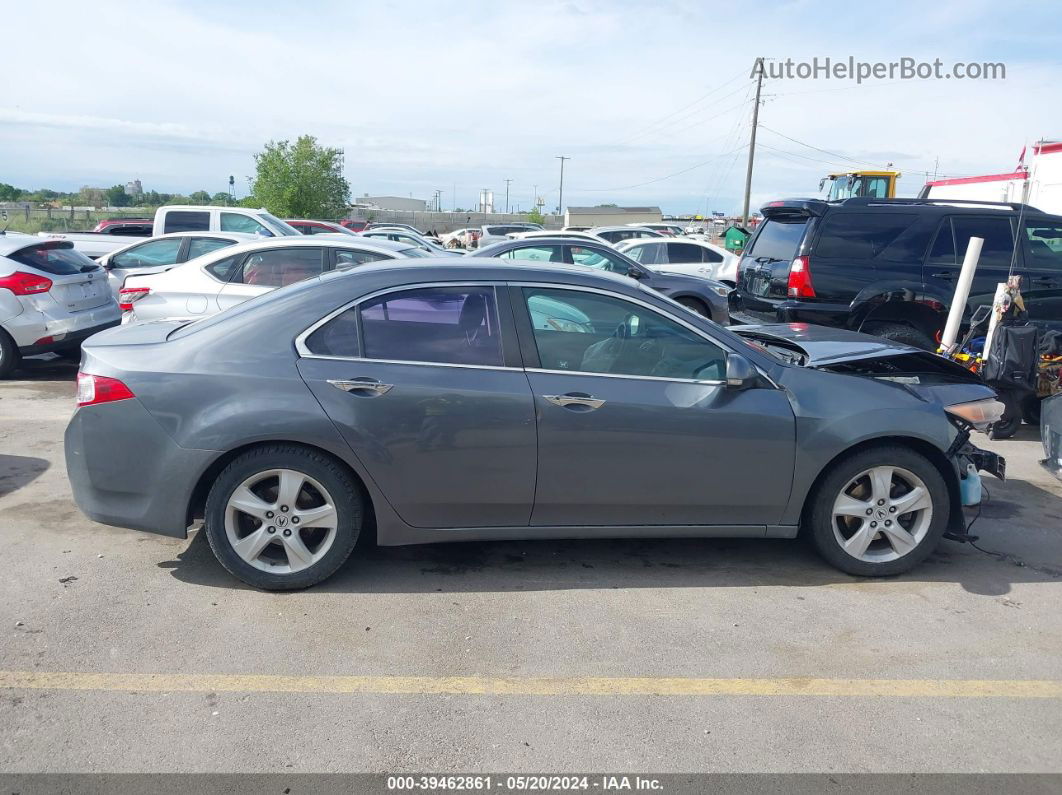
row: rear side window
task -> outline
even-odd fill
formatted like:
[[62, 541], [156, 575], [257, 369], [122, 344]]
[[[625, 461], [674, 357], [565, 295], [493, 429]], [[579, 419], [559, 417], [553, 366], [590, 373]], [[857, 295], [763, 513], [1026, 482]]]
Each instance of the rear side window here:
[[360, 311], [363, 354], [366, 358], [405, 361], [492, 366], [502, 366], [503, 358], [495, 294], [492, 287], [425, 287], [390, 293], [361, 303]]
[[[868, 260], [877, 258], [898, 242], [902, 235], [918, 220], [916, 214], [884, 213], [831, 213], [822, 223], [815, 251], [817, 256]], [[925, 243], [916, 258], [920, 262]]]
[[745, 255], [755, 258], [763, 257], [773, 261], [791, 260], [795, 257], [806, 227], [807, 217], [799, 216], [794, 218], [770, 218], [764, 221], [751, 250], [747, 251]]
[[223, 282], [227, 283], [232, 279], [238, 268], [241, 255], [235, 255], [224, 258], [206, 266], [205, 270], [215, 278]]
[[167, 211], [165, 217], [165, 227], [163, 231], [166, 233], [182, 231], [204, 231], [210, 229], [210, 211]]
[[42, 272], [54, 275], [70, 275], [94, 269], [99, 267], [84, 254], [73, 249], [70, 243], [48, 243], [24, 249], [8, 255], [9, 259]]
[[984, 241], [978, 267], [985, 266], [1001, 268], [1009, 268], [1012, 257], [1014, 243], [1010, 218], [998, 217], [954, 216], [952, 220], [956, 249], [957, 262], [961, 262], [965, 255], [971, 237], [981, 237]]
[[1025, 225], [1026, 249], [1026, 260], [1029, 267], [1036, 269], [1053, 270], [1062, 273], [1062, 224], [1038, 221], [1027, 221]]
[[625, 253], [633, 259], [643, 264], [648, 265], [667, 263], [667, 257], [663, 243], [649, 243], [642, 245], [637, 245], [625, 250]]
[[323, 269], [322, 262], [322, 249], [318, 248], [291, 247], [257, 252], [248, 255], [239, 274], [233, 277], [232, 282], [267, 287], [282, 287], [320, 275]]
[[111, 265], [118, 268], [131, 268], [148, 267], [172, 264], [176, 262], [183, 241], [179, 238], [166, 238], [146, 242], [114, 256], [111, 260]]
[[702, 248], [693, 244], [687, 243], [667, 243], [668, 257], [668, 261], [673, 264], [692, 263], [698, 263], [702, 262]]

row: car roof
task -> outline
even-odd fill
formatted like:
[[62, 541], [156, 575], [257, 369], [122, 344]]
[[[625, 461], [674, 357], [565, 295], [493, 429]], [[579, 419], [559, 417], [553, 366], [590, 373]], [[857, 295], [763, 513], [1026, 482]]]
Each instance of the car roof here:
[[561, 236], [544, 236], [531, 238], [514, 238], [490, 244], [479, 249], [480, 252], [484, 251], [499, 250], [524, 246], [528, 247], [553, 244], [558, 245], [579, 245], [580, 247], [595, 246], [611, 251], [616, 249], [607, 242], [594, 238], [577, 238]]
[[340, 226], [337, 222], [328, 221], [313, 219], [282, 219], [286, 223], [291, 224], [295, 223], [314, 224], [319, 224], [329, 226]]
[[388, 253], [407, 250], [410, 245], [384, 240], [377, 240], [360, 236], [342, 235], [337, 233], [335, 236], [327, 235], [272, 237], [239, 244], [212, 252], [206, 256], [212, 257], [212, 261], [244, 253], [281, 248], [320, 247], [348, 248], [354, 246], [370, 250], [376, 250]]
[[[355, 268], [327, 272], [317, 279], [322, 281], [352, 275], [363, 277], [371, 273], [394, 270], [402, 273], [404, 282], [461, 280], [465, 279], [489, 281], [511, 280], [556, 282], [560, 284], [573, 283], [573, 279], [580, 283], [604, 280], [614, 285], [622, 285], [630, 289], [633, 283], [629, 277], [579, 265], [563, 263], [536, 264], [530, 261], [509, 262], [505, 260], [475, 255], [456, 258], [442, 257], [430, 257], [399, 261], [391, 260], [364, 264]], [[564, 279], [556, 278], [562, 272]]]
[[613, 226], [602, 226], [592, 227], [589, 231], [592, 233], [596, 233], [604, 231], [630, 231], [633, 229], [644, 229], [648, 231], [656, 231], [641, 225], [615, 225]]
[[31, 247], [38, 244], [53, 243], [65, 243], [69, 245], [57, 247], [73, 248], [73, 242], [54, 239], [45, 238], [38, 236], [25, 234], [17, 232], [8, 232], [0, 236], [0, 256], [6, 256], [23, 249]]

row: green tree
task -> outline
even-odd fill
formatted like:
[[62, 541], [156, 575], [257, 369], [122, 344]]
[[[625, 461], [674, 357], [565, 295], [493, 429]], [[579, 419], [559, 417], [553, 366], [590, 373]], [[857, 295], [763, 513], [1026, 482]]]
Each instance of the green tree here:
[[219, 205], [229, 205], [230, 195], [226, 192], [216, 192], [211, 199], [212, 203]]
[[286, 140], [278, 142], [270, 141], [263, 150], [255, 155], [256, 174], [250, 191], [254, 206], [260, 206], [281, 217], [314, 218], [341, 218], [347, 213], [350, 199], [350, 187], [343, 174], [343, 155], [341, 149], [319, 146], [313, 136], [303, 135], [293, 144]]
[[209, 193], [204, 190], [200, 190], [194, 192], [189, 195], [189, 202], [193, 204], [205, 205], [211, 203], [211, 197]]
[[527, 215], [530, 222], [544, 225], [547, 220], [536, 205]]
[[130, 197], [126, 194], [124, 186], [120, 185], [115, 185], [103, 191], [108, 206], [121, 207], [128, 206], [131, 202]]
[[17, 188], [9, 184], [4, 183], [0, 183], [0, 201], [17, 201], [26, 193], [21, 189]]

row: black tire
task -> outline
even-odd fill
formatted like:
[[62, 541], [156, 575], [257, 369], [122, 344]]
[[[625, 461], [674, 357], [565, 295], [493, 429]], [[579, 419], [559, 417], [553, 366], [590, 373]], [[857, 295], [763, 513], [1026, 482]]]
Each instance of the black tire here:
[[1012, 391], [1004, 390], [998, 392], [998, 396], [1004, 405], [1004, 412], [1000, 420], [990, 426], [988, 436], [994, 440], [1001, 440], [1013, 437], [1022, 424], [1022, 403]]
[[21, 355], [15, 343], [8, 333], [4, 330], [0, 328], [0, 379], [9, 377], [18, 367], [21, 361]]
[[688, 297], [681, 297], [677, 299], [678, 303], [695, 313], [699, 315], [710, 319], [711, 315], [706, 305], [699, 299]]
[[936, 351], [938, 347], [930, 335], [914, 327], [898, 323], [868, 323], [861, 329], [865, 333], [872, 334], [896, 342], [929, 351]]
[[1034, 394], [1030, 394], [1022, 401], [1021, 406], [1022, 416], [1025, 422], [1038, 427], [1040, 425], [1041, 405], [1041, 401], [1040, 397]]
[[[228, 464], [216, 479], [206, 502], [204, 528], [211, 548], [221, 565], [233, 575], [253, 587], [265, 590], [295, 590], [310, 587], [330, 577], [348, 559], [358, 539], [364, 513], [364, 497], [360, 487], [345, 468], [330, 457], [312, 449], [290, 444], [275, 444], [256, 448], [241, 455]], [[235, 552], [228, 538], [225, 527], [225, 515], [228, 502], [235, 489], [248, 478], [271, 469], [291, 469], [311, 477], [329, 492], [335, 506], [338, 520], [335, 540], [321, 559], [303, 570], [293, 573], [273, 574], [254, 567]]]
[[[889, 445], [871, 448], [852, 454], [833, 464], [821, 480], [810, 497], [805, 512], [805, 531], [819, 554], [829, 563], [846, 573], [859, 576], [890, 576], [907, 572], [926, 559], [937, 546], [947, 527], [950, 513], [950, 502], [947, 486], [937, 468], [924, 456], [909, 448]], [[927, 532], [913, 549], [895, 560], [883, 562], [869, 562], [855, 557], [844, 550], [834, 532], [833, 505], [836, 498], [847, 485], [862, 472], [877, 466], [891, 466], [903, 468], [921, 479], [932, 501], [932, 514]]]

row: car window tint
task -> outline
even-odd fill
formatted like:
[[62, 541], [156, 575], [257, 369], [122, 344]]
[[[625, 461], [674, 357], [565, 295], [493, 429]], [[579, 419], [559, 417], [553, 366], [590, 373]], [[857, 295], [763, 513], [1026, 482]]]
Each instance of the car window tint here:
[[187, 255], [187, 259], [192, 259], [217, 250], [233, 245], [236, 241], [220, 238], [194, 238], [190, 241]]
[[570, 247], [573, 262], [576, 264], [626, 275], [630, 272], [630, 265], [621, 259], [599, 249], [574, 245]]
[[971, 237], [980, 237], [984, 239], [978, 266], [1010, 268], [1014, 244], [1010, 219], [1001, 217], [955, 216], [952, 219], [955, 236], [956, 253], [957, 259], [961, 262], [964, 257]]
[[698, 263], [702, 262], [701, 247], [688, 243], [667, 243], [667, 250], [668, 262], [673, 264], [684, 263]]
[[339, 249], [335, 251], [336, 263], [336, 268], [339, 269], [392, 258], [388, 255], [380, 252], [357, 249]]
[[320, 275], [322, 271], [322, 249], [314, 247], [292, 247], [252, 253], [248, 255], [240, 272], [232, 282], [268, 287], [281, 287]]
[[369, 300], [360, 305], [363, 353], [366, 358], [409, 361], [490, 366], [502, 366], [503, 360], [495, 294], [492, 287], [423, 287], [389, 293]]
[[928, 259], [928, 264], [943, 265], [956, 265], [956, 259], [953, 232], [950, 218], [946, 218], [940, 226], [935, 237]]
[[1026, 263], [1031, 269], [1062, 271], [1062, 224], [1056, 223], [1036, 221], [1026, 221], [1025, 228]]
[[771, 261], [790, 260], [794, 258], [806, 228], [807, 217], [792, 218], [771, 218], [763, 221], [751, 249], [745, 252], [745, 256], [756, 258], [765, 258]]
[[604, 374], [718, 381], [725, 376], [725, 353], [721, 348], [682, 325], [641, 305], [610, 296], [571, 290], [536, 288], [523, 288], [542, 368]]
[[627, 255], [639, 262], [646, 265], [662, 264], [667, 262], [665, 244], [661, 243], [648, 243], [641, 245], [635, 245], [624, 251]]
[[251, 217], [239, 214], [222, 212], [220, 220], [220, 227], [221, 231], [239, 232], [272, 236], [273, 233], [268, 228]]
[[313, 354], [323, 356], [334, 356], [350, 358], [360, 358], [360, 351], [357, 327], [357, 308], [353, 307], [341, 313], [330, 321], [317, 329], [306, 338], [305, 347]]
[[167, 211], [165, 216], [164, 233], [183, 231], [201, 231], [210, 229], [210, 211]]
[[703, 262], [712, 263], [719, 263], [723, 261], [723, 256], [717, 252], [703, 246], [699, 246]]
[[113, 267], [122, 268], [136, 268], [166, 265], [175, 263], [182, 243], [182, 238], [170, 238], [151, 241], [138, 245], [113, 257], [110, 262]]
[[234, 255], [232, 256], [223, 258], [205, 266], [205, 270], [214, 277], [223, 282], [229, 282], [237, 271], [242, 255]]
[[825, 257], [838, 257], [867, 260], [876, 258], [918, 219], [914, 213], [853, 213], [841, 212], [829, 214], [821, 224], [818, 239], [815, 245], [815, 255]]
[[530, 246], [510, 250], [499, 255], [499, 258], [514, 260], [524, 260], [540, 262], [547, 262], [560, 263], [564, 261], [561, 246]]

